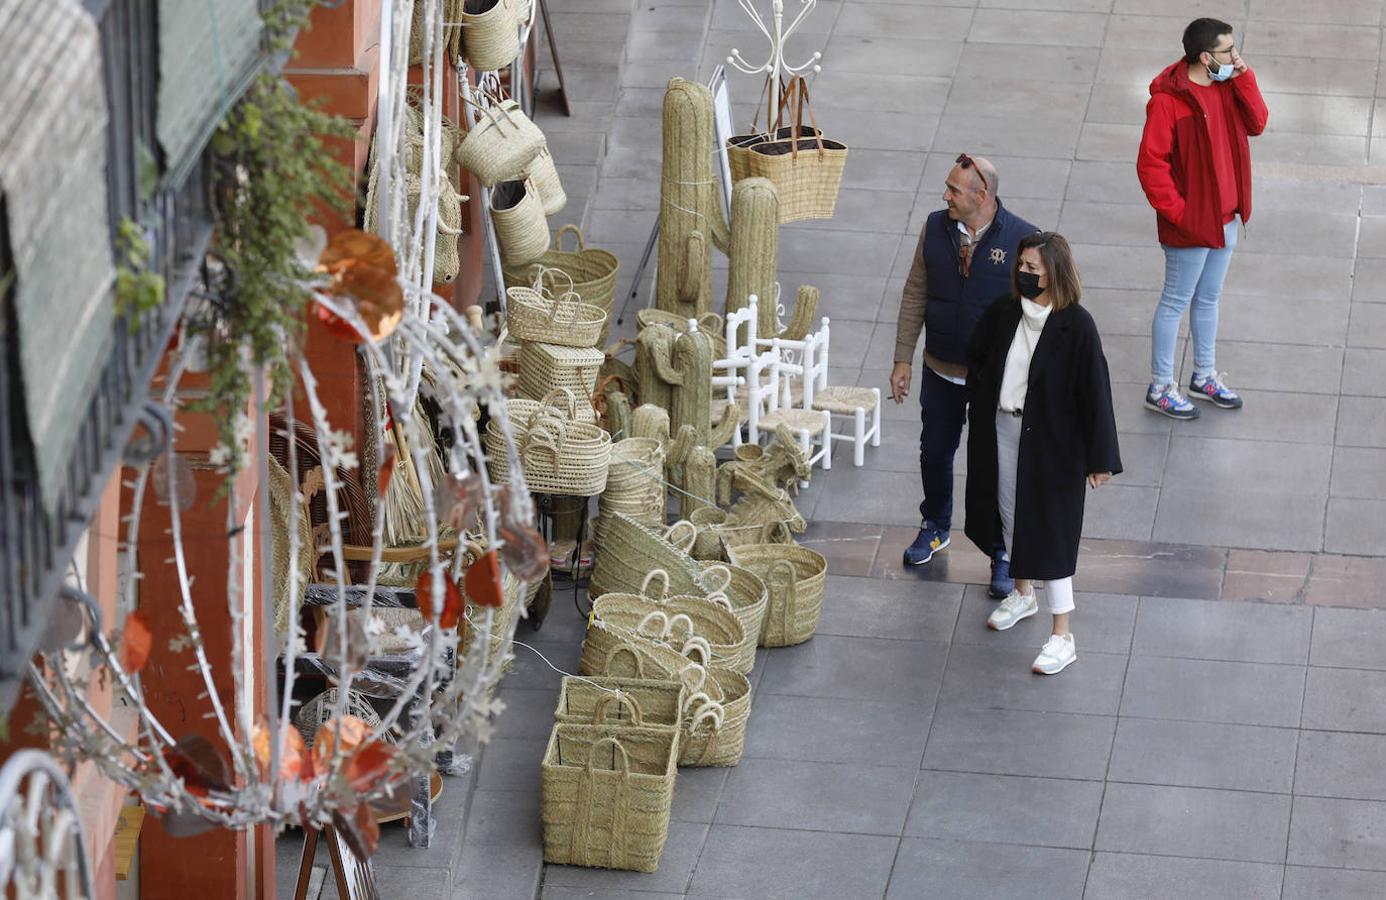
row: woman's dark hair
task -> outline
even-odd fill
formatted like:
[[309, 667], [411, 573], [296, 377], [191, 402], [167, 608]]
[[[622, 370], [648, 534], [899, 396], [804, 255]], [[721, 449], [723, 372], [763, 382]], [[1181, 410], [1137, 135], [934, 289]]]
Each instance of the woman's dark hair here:
[[1049, 282], [1046, 290], [1050, 298], [1053, 309], [1058, 310], [1080, 302], [1081, 296], [1081, 283], [1072, 255], [1070, 245], [1064, 237], [1056, 232], [1039, 231], [1022, 238], [1016, 252], [1012, 273], [1012, 289], [1016, 297], [1020, 296], [1016, 281], [1016, 275], [1019, 271], [1022, 253], [1029, 248], [1037, 248]]
[[1215, 49], [1222, 35], [1233, 33], [1233, 27], [1228, 23], [1212, 18], [1198, 18], [1191, 22], [1185, 29], [1182, 40], [1186, 63], [1191, 64], [1197, 63], [1201, 54]]

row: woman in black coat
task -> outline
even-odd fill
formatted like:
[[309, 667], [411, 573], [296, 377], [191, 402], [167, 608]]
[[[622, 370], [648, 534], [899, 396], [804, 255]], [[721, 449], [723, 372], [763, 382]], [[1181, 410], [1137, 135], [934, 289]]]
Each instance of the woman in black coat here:
[[970, 410], [965, 534], [986, 553], [996, 545], [997, 529], [1001, 528], [1017, 587], [988, 618], [989, 627], [1001, 631], [1038, 612], [1033, 581], [1044, 581], [1054, 630], [1032, 667], [1039, 674], [1057, 674], [1076, 659], [1076, 647], [1068, 622], [1074, 605], [1072, 583], [1080, 543], [1086, 487], [1097, 488], [1122, 471], [1106, 360], [1093, 318], [1079, 305], [1081, 286], [1067, 240], [1054, 232], [1038, 232], [1021, 240], [1013, 273], [1013, 295], [998, 299], [984, 314], [975, 331], [970, 350], [968, 387]]

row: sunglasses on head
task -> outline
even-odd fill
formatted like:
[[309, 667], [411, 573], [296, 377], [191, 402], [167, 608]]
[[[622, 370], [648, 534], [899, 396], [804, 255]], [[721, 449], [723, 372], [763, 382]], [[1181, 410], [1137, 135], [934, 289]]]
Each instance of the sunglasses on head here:
[[974, 159], [965, 153], [961, 153], [954, 162], [965, 169], [975, 169], [978, 176], [982, 182], [984, 190], [989, 190], [989, 184], [984, 174]]

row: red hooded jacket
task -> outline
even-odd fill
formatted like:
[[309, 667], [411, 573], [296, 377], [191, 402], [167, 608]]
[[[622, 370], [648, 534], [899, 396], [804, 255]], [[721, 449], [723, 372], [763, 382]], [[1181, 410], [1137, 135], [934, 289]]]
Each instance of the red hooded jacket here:
[[[1146, 122], [1137, 159], [1137, 171], [1143, 190], [1157, 214], [1159, 243], [1175, 247], [1201, 247], [1220, 248], [1224, 246], [1223, 216], [1209, 130], [1187, 73], [1188, 64], [1181, 59], [1161, 72], [1151, 83]], [[1245, 223], [1251, 216], [1252, 179], [1248, 135], [1261, 135], [1267, 123], [1268, 113], [1252, 70], [1214, 86], [1230, 93], [1231, 103], [1223, 103], [1229, 118], [1227, 132], [1232, 141], [1232, 155], [1239, 192], [1238, 211]]]

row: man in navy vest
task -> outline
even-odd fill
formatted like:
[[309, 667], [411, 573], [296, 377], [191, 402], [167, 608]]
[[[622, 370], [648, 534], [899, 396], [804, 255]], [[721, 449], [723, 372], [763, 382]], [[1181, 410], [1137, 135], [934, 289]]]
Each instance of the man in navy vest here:
[[[994, 299], [1010, 293], [1013, 258], [1021, 237], [1036, 231], [1036, 226], [1005, 210], [998, 198], [998, 173], [988, 160], [961, 154], [948, 175], [942, 198], [947, 206], [927, 218], [903, 292], [897, 325], [894, 365], [890, 378], [891, 395], [898, 404], [909, 394], [913, 361], [921, 327], [925, 330], [924, 371], [921, 381], [922, 424], [920, 454], [924, 499], [920, 506], [922, 524], [916, 540], [903, 552], [906, 565], [923, 565], [950, 544], [954, 459], [966, 418], [967, 350], [977, 321]], [[1005, 597], [1013, 587], [1005, 546], [998, 546], [992, 560], [990, 589], [993, 597]]]

